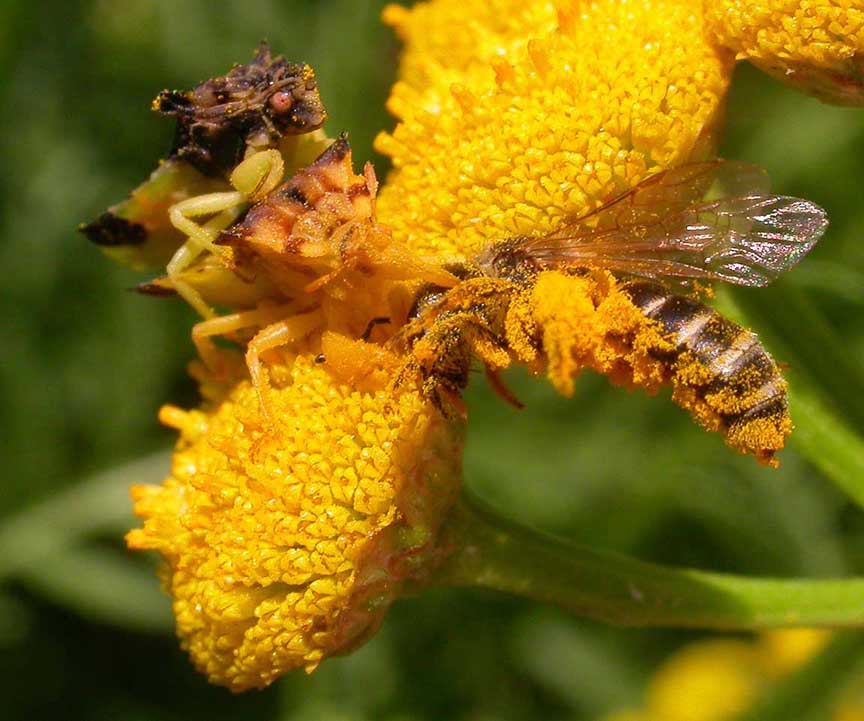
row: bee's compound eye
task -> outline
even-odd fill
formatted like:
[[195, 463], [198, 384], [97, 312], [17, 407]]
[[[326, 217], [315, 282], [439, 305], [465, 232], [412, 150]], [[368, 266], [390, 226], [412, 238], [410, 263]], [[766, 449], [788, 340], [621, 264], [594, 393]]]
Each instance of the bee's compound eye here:
[[281, 115], [290, 111], [294, 103], [293, 95], [289, 92], [281, 91], [272, 95], [269, 101], [270, 106], [276, 114]]

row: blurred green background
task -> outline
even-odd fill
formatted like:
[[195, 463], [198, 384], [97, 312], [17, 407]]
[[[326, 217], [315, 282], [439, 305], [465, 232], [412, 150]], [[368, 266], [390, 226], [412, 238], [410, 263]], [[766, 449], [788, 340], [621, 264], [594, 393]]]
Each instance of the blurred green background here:
[[[591, 719], [639, 699], [652, 667], [680, 643], [703, 634], [608, 628], [518, 599], [478, 591], [442, 590], [396, 604], [377, 638], [351, 657], [328, 661], [310, 678], [298, 672], [263, 692], [235, 696], [196, 675], [173, 637], [169, 609], [152, 571], [156, 560], [126, 553], [120, 537], [134, 523], [125, 489], [130, 482], [159, 482], [174, 435], [156, 425], [155, 413], [162, 402], [195, 403], [195, 389], [185, 375], [192, 312], [180, 303], [147, 298], [126, 291], [143, 278], [113, 265], [73, 229], [119, 199], [147, 175], [170, 144], [172, 124], [148, 112], [149, 102], [162, 88], [187, 88], [250, 56], [264, 37], [276, 51], [314, 65], [330, 115], [329, 131], [350, 130], [357, 160], [372, 158], [382, 176], [387, 164], [370, 150], [376, 130], [393, 125], [383, 109], [399, 47], [378, 19], [383, 2], [354, 0], [250, 0], [215, 4], [199, 0], [55, 0], [41, 3], [6, 0], [0, 4], [0, 266], [1, 272], [0, 456], [4, 465], [0, 512], [0, 719], [262, 719], [306, 721], [444, 719]], [[557, 398], [546, 383], [515, 375], [511, 382], [528, 409], [517, 413], [492, 395], [479, 376], [470, 391], [471, 424], [466, 463], [466, 484], [508, 516], [579, 541], [655, 560], [744, 573], [830, 577], [862, 570], [863, 517], [821, 474], [811, 442], [805, 454], [787, 449], [779, 472], [732, 455], [718, 437], [705, 435], [669, 401], [625, 393], [592, 376], [581, 379], [574, 400]], [[736, 292], [733, 299], [780, 357], [806, 372], [849, 428], [861, 430], [864, 419], [864, 193], [864, 112], [823, 106], [742, 66], [736, 73], [723, 154], [766, 166], [780, 192], [808, 197], [827, 208], [833, 226], [812, 256], [769, 291]]]

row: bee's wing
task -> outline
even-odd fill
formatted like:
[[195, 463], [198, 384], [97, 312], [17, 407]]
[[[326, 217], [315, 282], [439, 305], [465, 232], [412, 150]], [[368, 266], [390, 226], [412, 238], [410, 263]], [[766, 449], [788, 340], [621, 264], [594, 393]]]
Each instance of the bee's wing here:
[[[828, 224], [824, 210], [807, 200], [767, 194], [767, 178], [761, 170], [741, 163], [719, 161], [681, 166], [652, 176], [625, 194], [547, 236], [525, 239], [521, 252], [541, 267], [596, 266], [651, 278], [692, 279], [715, 279], [743, 285], [764, 286], [803, 257], [821, 236]], [[704, 202], [703, 198], [713, 195], [718, 199]]]
[[695, 205], [704, 202], [707, 197], [729, 197], [751, 194], [766, 194], [770, 191], [767, 172], [755, 166], [735, 161], [714, 160], [681, 165], [652, 175], [630, 189], [593, 210], [566, 223], [548, 237], [581, 237], [603, 230], [624, 230], [654, 225]]

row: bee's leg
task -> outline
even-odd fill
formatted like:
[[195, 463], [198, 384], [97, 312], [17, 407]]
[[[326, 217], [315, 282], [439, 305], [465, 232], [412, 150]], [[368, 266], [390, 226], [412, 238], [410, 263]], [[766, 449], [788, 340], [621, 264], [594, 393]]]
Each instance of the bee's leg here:
[[368, 342], [375, 327], [379, 325], [386, 325], [391, 323], [391, 319], [388, 317], [373, 317], [369, 322], [364, 332], [361, 336], [361, 340]]
[[463, 387], [460, 382], [434, 375], [427, 378], [424, 382], [421, 389], [424, 397], [428, 399], [444, 418], [450, 420], [467, 418], [467, 406], [462, 395]]
[[524, 405], [507, 386], [500, 377], [500, 369], [484, 365], [486, 377], [491, 387], [497, 395], [510, 405], [519, 410], [524, 409]]
[[273, 418], [266, 400], [265, 392], [268, 388], [268, 382], [262, 373], [260, 356], [269, 350], [298, 342], [322, 323], [322, 317], [320, 311], [314, 311], [297, 315], [275, 322], [259, 331], [247, 345], [246, 362], [252, 382], [258, 396], [260, 407], [265, 418], [269, 423], [273, 424]]
[[470, 348], [465, 334], [466, 328], [466, 320], [464, 314], [459, 313], [437, 319], [428, 330], [411, 348], [412, 368], [419, 373], [421, 381], [421, 391], [445, 417], [464, 416], [465, 406], [461, 393], [467, 384], [471, 359]]
[[422, 373], [424, 391], [446, 415], [448, 407], [455, 408], [457, 414], [465, 411], [461, 395], [468, 382], [468, 373], [473, 357], [482, 362], [491, 386], [497, 395], [516, 408], [523, 408], [522, 404], [504, 384], [499, 377], [499, 371], [510, 365], [511, 360], [503, 330], [499, 331], [494, 322], [487, 317], [486, 306], [465, 310], [437, 320], [427, 333], [412, 349]]

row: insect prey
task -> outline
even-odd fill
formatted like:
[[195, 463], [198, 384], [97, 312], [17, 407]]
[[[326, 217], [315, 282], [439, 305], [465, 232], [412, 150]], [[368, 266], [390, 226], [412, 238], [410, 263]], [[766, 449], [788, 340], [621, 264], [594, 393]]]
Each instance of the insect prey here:
[[[791, 429], [785, 382], [779, 368], [755, 334], [736, 325], [694, 297], [694, 283], [716, 281], [761, 288], [797, 263], [813, 246], [828, 227], [825, 211], [807, 200], [769, 193], [766, 172], [744, 163], [720, 160], [687, 164], [657, 173], [596, 209], [566, 222], [550, 235], [510, 238], [488, 245], [464, 270], [469, 279], [450, 291], [429, 286], [414, 305], [422, 310], [409, 321], [400, 341], [413, 348], [413, 362], [427, 390], [443, 406], [458, 396], [467, 382], [471, 356], [478, 357], [492, 370], [506, 366], [518, 345], [522, 356], [549, 354], [543, 340], [543, 328], [522, 326], [527, 340], [517, 344], [518, 319], [532, 315], [526, 304], [544, 271], [559, 271], [573, 277], [598, 278], [605, 274], [663, 337], [647, 352], [676, 392], [672, 395], [706, 426], [724, 433], [730, 445], [769, 463]], [[644, 335], [623, 332], [613, 340], [620, 346], [622, 359], [646, 343]]]

